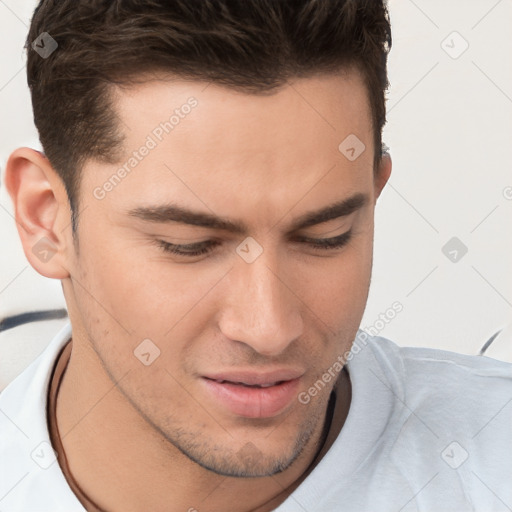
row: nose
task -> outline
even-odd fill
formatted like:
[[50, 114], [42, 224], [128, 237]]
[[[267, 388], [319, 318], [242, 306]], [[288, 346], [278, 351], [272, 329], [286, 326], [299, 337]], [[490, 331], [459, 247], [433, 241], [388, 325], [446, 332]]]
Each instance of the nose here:
[[298, 290], [293, 290], [285, 276], [278, 265], [269, 266], [270, 260], [264, 253], [255, 261], [249, 264], [244, 261], [237, 262], [229, 275], [229, 280], [225, 283], [227, 296], [220, 319], [220, 329], [227, 338], [244, 343], [259, 353], [266, 356], [276, 356], [284, 352], [289, 345], [303, 333], [303, 323], [300, 311], [300, 301], [297, 296]]

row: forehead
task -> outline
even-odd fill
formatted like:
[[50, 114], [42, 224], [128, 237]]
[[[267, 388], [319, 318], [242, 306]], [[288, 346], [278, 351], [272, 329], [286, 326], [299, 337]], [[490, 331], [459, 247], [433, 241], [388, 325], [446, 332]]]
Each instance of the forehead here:
[[[327, 132], [336, 139], [351, 130], [363, 137], [372, 123], [367, 91], [362, 76], [355, 67], [332, 74], [317, 75], [307, 78], [292, 78], [277, 89], [256, 94], [251, 94], [210, 82], [171, 79], [149, 80], [130, 87], [121, 88], [115, 87], [113, 106], [121, 120], [123, 130], [127, 137], [125, 146], [129, 149], [138, 142], [137, 137], [145, 133], [150, 133], [161, 123], [169, 120], [174, 112], [180, 120], [173, 128], [173, 139], [178, 138], [189, 129], [193, 129], [195, 137], [216, 146], [219, 153], [227, 146], [234, 151], [250, 151], [272, 141], [276, 145], [286, 139], [286, 133], [296, 135], [300, 132], [311, 141], [313, 133], [321, 133], [318, 138], [324, 138]], [[190, 98], [195, 98], [199, 108], [195, 108], [191, 117], [185, 112], [186, 123], [181, 111]], [[204, 146], [205, 150], [214, 149]]]
[[[313, 207], [320, 201], [326, 204], [365, 190], [371, 184], [373, 173], [373, 133], [367, 91], [361, 76], [355, 71], [292, 80], [270, 94], [248, 94], [212, 83], [180, 80], [151, 80], [132, 87], [116, 89], [113, 104], [125, 136], [124, 155], [117, 165], [96, 169], [91, 187], [99, 186], [123, 165], [125, 169], [122, 180], [107, 199], [124, 207], [136, 207], [147, 199], [154, 203], [181, 200], [182, 205], [202, 207], [231, 217], [234, 207], [240, 213], [254, 205], [273, 222], [280, 206], [286, 211], [304, 195]], [[347, 139], [358, 144], [357, 151], [364, 150], [356, 160], [350, 160], [340, 149]], [[143, 157], [133, 155], [146, 146]]]

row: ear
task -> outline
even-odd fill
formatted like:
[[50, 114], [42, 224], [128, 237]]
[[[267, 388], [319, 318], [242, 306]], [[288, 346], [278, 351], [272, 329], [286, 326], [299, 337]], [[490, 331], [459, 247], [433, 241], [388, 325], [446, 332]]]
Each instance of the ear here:
[[70, 224], [71, 214], [66, 191], [62, 181], [44, 154], [29, 148], [18, 148], [10, 156], [7, 162], [5, 177], [6, 188], [13, 202], [17, 227], [25, 255], [33, 268], [43, 276], [56, 279], [63, 279], [69, 276], [66, 259], [69, 255]]
[[388, 181], [392, 170], [392, 165], [391, 156], [387, 152], [382, 155], [381, 161], [377, 170], [374, 177], [374, 196], [376, 202], [384, 187]]

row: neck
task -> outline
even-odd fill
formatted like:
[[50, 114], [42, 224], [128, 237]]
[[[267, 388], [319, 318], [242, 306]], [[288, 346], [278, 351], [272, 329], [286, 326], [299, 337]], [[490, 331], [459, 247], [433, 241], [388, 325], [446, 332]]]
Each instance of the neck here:
[[[87, 497], [105, 511], [122, 510], [127, 512], [143, 510], [164, 511], [203, 510], [207, 507], [209, 511], [262, 512], [273, 510], [300, 484], [318, 461], [319, 452], [325, 439], [324, 422], [319, 422], [319, 427], [298, 459], [286, 470], [270, 477], [252, 478], [235, 478], [218, 475], [199, 466], [160, 435], [131, 405], [104, 371], [95, 353], [77, 345], [73, 350], [57, 396], [56, 419], [63, 447], [71, 473]], [[322, 456], [337, 436], [348, 411], [350, 398], [344, 393], [338, 399], [335, 424], [322, 451]], [[339, 385], [338, 390], [350, 390], [348, 377], [343, 371], [339, 378], [347, 385]]]

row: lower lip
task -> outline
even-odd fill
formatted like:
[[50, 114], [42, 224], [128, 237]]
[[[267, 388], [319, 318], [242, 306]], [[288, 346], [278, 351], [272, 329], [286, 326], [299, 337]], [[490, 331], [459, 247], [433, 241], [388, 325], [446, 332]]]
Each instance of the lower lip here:
[[219, 403], [228, 409], [231, 413], [248, 418], [267, 418], [276, 416], [285, 410], [290, 403], [294, 400], [297, 395], [300, 378], [283, 382], [283, 383], [265, 388], [249, 387], [237, 384], [227, 383], [220, 383], [216, 381], [205, 378], [203, 378], [208, 393]]

